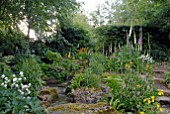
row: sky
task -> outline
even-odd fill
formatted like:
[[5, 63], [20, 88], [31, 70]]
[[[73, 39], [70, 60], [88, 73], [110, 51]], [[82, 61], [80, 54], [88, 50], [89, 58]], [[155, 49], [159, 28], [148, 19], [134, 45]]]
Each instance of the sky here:
[[75, 0], [78, 2], [84, 2], [85, 5], [82, 5], [82, 8], [86, 11], [84, 12], [89, 13], [95, 10], [96, 9], [96, 5], [97, 6], [104, 3], [106, 0]]

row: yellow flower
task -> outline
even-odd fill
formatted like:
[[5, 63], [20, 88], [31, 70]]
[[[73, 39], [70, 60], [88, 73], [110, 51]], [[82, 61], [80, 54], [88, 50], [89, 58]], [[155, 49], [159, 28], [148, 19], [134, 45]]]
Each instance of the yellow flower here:
[[159, 96], [164, 95], [164, 91], [162, 90], [161, 89], [158, 93], [158, 95], [161, 95]]
[[131, 65], [134, 63], [131, 61], [130, 64]]
[[140, 112], [140, 114], [144, 114], [144, 112]]
[[164, 111], [162, 109], [162, 108], [159, 108], [160, 112]]
[[146, 99], [143, 99], [143, 102], [146, 102]]
[[157, 108], [160, 108], [160, 104], [157, 104]]
[[135, 86], [138, 88], [142, 87], [138, 84], [138, 85]]
[[151, 100], [149, 98], [148, 101], [149, 105], [151, 102]]
[[156, 97], [152, 96], [151, 97], [151, 102], [154, 102], [154, 98]]
[[149, 64], [146, 64], [146, 70], [150, 69], [149, 68]]
[[125, 67], [126, 69], [130, 69], [130, 65], [129, 64], [125, 64]]

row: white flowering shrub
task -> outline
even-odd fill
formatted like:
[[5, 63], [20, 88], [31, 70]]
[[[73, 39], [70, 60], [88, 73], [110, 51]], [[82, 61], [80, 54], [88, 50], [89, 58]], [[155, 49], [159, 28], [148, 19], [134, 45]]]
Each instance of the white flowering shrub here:
[[43, 109], [40, 105], [39, 100], [35, 97], [30, 96], [31, 92], [30, 89], [32, 85], [31, 83], [25, 84], [22, 82], [26, 82], [27, 78], [25, 76], [24, 78], [24, 73], [21, 71], [19, 75], [12, 74], [12, 75], [7, 76], [4, 74], [3, 73], [0, 77], [0, 83], [1, 81], [0, 88], [0, 113], [11, 114], [23, 114], [27, 113], [40, 114], [44, 114]]
[[3, 82], [1, 84], [2, 87], [7, 88], [16, 89], [23, 95], [28, 95], [32, 92], [28, 89], [31, 87], [31, 83], [27, 84], [22, 84], [22, 81], [23, 83], [26, 79], [26, 76], [25, 78], [22, 71], [21, 71], [19, 76], [17, 76], [14, 74], [9, 78], [3, 74], [1, 77], [1, 79]]

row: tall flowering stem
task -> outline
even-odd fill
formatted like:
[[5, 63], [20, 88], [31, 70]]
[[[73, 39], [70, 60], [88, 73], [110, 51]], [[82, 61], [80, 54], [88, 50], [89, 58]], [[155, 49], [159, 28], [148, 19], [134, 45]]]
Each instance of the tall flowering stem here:
[[142, 28], [141, 27], [140, 34], [138, 41], [139, 50], [142, 50], [142, 40], [143, 36], [142, 32]]

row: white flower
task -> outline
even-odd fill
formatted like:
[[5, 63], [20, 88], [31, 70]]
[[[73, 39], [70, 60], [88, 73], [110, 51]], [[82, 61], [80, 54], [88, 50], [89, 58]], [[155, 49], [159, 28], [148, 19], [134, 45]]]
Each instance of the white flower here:
[[6, 81], [9, 83], [11, 80]]
[[19, 89], [17, 90], [21, 93], [23, 91]]
[[6, 80], [8, 80], [8, 77], [3, 78]]
[[18, 78], [19, 81], [23, 80], [21, 79], [23, 78]]
[[16, 82], [17, 80], [17, 78], [13, 78], [13, 82]]
[[23, 91], [20, 92], [23, 96], [24, 92]]
[[29, 95], [31, 92], [29, 89], [28, 91], [27, 91]]
[[31, 84], [31, 83], [29, 83], [28, 85], [30, 88]]
[[5, 75], [3, 73], [2, 78], [5, 78]]
[[26, 77], [24, 77], [24, 80], [26, 80]]
[[14, 79], [16, 76], [14, 73], [13, 75]]
[[4, 83], [1, 83], [2, 86], [4, 86]]
[[24, 76], [22, 70], [20, 73], [21, 78], [22, 77]]
[[22, 88], [23, 89], [27, 89], [29, 87], [27, 85], [23, 85]]
[[30, 99], [29, 95], [28, 97], [27, 95], [27, 99]]
[[8, 80], [5, 80], [6, 85], [8, 82]]
[[16, 83], [15, 87], [19, 87], [18, 83], [17, 85]]

